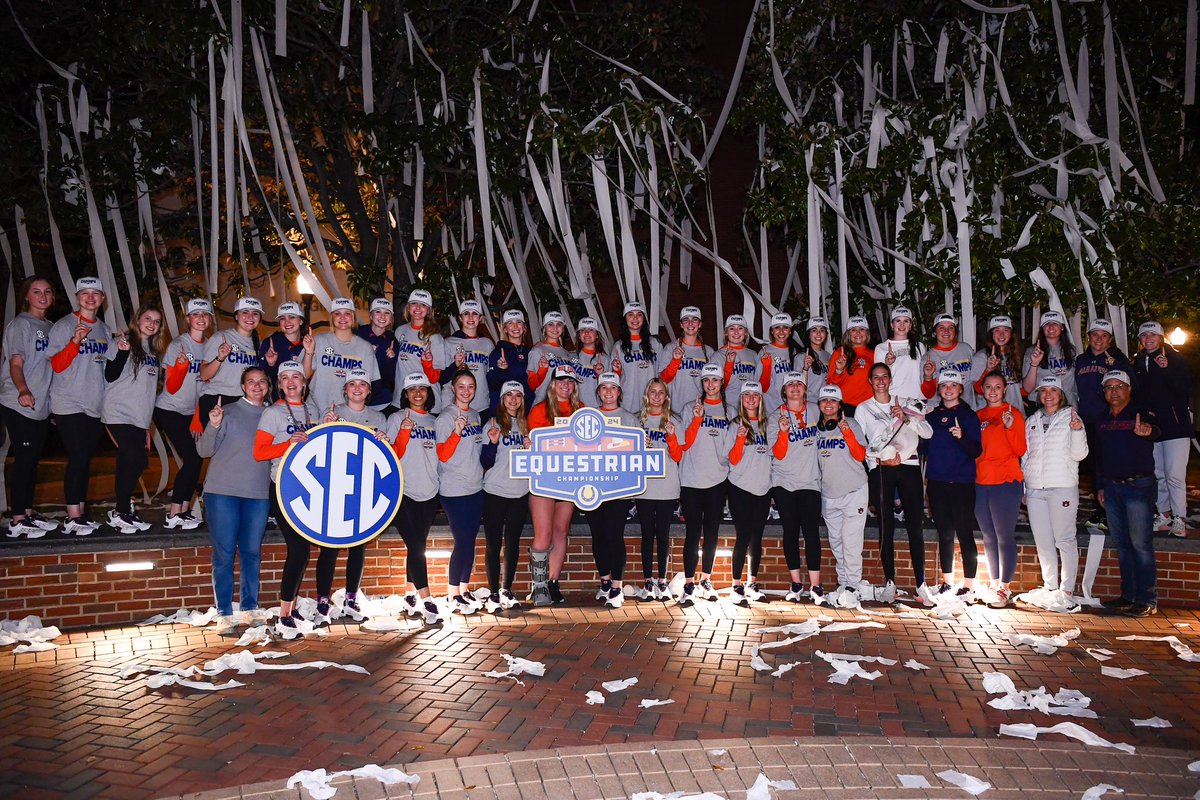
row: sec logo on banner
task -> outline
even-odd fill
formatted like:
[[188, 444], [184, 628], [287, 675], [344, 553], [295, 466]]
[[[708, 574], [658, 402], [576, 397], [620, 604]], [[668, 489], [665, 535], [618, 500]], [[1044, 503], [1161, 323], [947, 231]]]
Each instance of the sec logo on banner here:
[[277, 499], [280, 510], [296, 531], [311, 542], [324, 547], [345, 548], [365, 543], [384, 531], [397, 513], [403, 490], [403, 476], [398, 458], [388, 443], [377, 438], [372, 430], [354, 423], [334, 422], [309, 429], [307, 441], [291, 445], [281, 461], [276, 482]]

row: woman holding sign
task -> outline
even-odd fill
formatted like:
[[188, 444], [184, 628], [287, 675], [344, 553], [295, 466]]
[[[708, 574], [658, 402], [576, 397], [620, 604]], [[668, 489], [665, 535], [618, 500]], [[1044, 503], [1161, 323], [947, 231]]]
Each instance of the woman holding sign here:
[[449, 384], [455, 401], [439, 415], [435, 426], [437, 438], [438, 474], [441, 504], [447, 516], [454, 542], [448, 569], [448, 579], [451, 613], [471, 614], [480, 609], [469, 588], [483, 506], [483, 471], [480, 459], [482, 447], [482, 432], [479, 413], [471, 408], [476, 389], [474, 374], [465, 370], [459, 372]]
[[[584, 514], [591, 532], [594, 558], [600, 578], [600, 586], [595, 598], [612, 608], [620, 608], [623, 603], [623, 575], [627, 560], [627, 551], [624, 537], [627, 517], [632, 501], [627, 498], [604, 501], [596, 508]], [[637, 417], [623, 408], [621, 404], [622, 390], [620, 376], [614, 372], [604, 372], [599, 375], [597, 392], [600, 412], [607, 418], [616, 420], [619, 424], [630, 427], [641, 427]]]
[[[485, 428], [486, 439], [481, 452], [481, 463], [486, 471], [484, 477], [483, 523], [486, 541], [486, 567], [491, 598], [489, 611], [519, 609], [520, 605], [512, 590], [519, 553], [520, 539], [528, 514], [529, 487], [526, 479], [511, 478], [509, 453], [515, 449], [530, 448], [529, 427], [525, 409], [525, 388], [518, 381], [509, 381], [501, 386], [500, 402], [495, 415]], [[501, 584], [501, 550], [503, 546], [504, 578]]]
[[295, 608], [295, 603], [311, 554], [311, 543], [298, 533], [278, 507], [276, 487], [280, 462], [291, 444], [306, 441], [308, 429], [320, 424], [320, 413], [307, 397], [307, 382], [304, 375], [304, 368], [299, 362], [289, 361], [279, 365], [278, 376], [280, 399], [263, 411], [257, 427], [253, 448], [253, 456], [258, 461], [270, 461], [271, 484], [269, 491], [272, 514], [277, 520], [287, 547], [287, 552], [280, 587], [281, 606], [280, 611], [279, 630], [296, 628], [299, 615]]

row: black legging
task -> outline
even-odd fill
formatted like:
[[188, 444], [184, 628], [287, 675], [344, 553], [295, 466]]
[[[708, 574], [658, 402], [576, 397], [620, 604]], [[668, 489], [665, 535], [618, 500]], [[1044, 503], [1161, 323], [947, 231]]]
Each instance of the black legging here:
[[975, 504], [975, 483], [958, 483], [930, 480], [927, 486], [930, 508], [939, 539], [939, 557], [942, 574], [953, 573], [954, 561], [954, 542], [957, 535], [964, 569], [964, 578], [975, 579], [977, 568], [977, 548], [974, 536], [976, 521], [974, 512]]
[[756, 495], [730, 483], [729, 490], [729, 506], [736, 533], [736, 537], [732, 558], [732, 576], [735, 581], [742, 580], [748, 550], [750, 562], [750, 574], [752, 578], [758, 575], [762, 554], [762, 539], [770, 502], [770, 494]]
[[298, 595], [311, 554], [312, 544], [295, 530], [281, 512], [277, 503], [276, 485], [272, 481], [269, 491], [272, 516], [276, 519], [286, 544], [287, 550], [281, 579], [280, 594], [281, 601], [288, 602], [294, 601]]
[[90, 475], [90, 462], [99, 442], [102, 431], [101, 419], [82, 413], [63, 415], [53, 415], [64, 448], [67, 454], [67, 463], [64, 475], [64, 500], [67, 505], [78, 505], [86, 502]]
[[147, 429], [127, 424], [111, 424], [106, 426], [117, 446], [117, 453], [114, 478], [116, 509], [118, 513], [132, 513], [132, 495], [138, 481], [148, 465], [148, 456], [146, 446]]
[[428, 575], [426, 553], [426, 548], [429, 532], [438, 505], [437, 496], [421, 502], [404, 496], [399, 506], [395, 523], [406, 546], [406, 578], [417, 590], [428, 589]]
[[[520, 540], [528, 514], [528, 493], [516, 498], [506, 498], [484, 492], [483, 521], [486, 543], [486, 569], [489, 589], [494, 595], [502, 589], [511, 590], [515, 577], [520, 547]], [[503, 549], [504, 577], [502, 585], [500, 581], [502, 545]]]
[[22, 515], [33, 508], [38, 463], [43, 452], [49, 425], [49, 419], [38, 420], [32, 419], [4, 405], [0, 410], [9, 440], [13, 463], [8, 482], [11, 489], [10, 514]]
[[715, 553], [728, 485], [726, 480], [709, 488], [682, 487], [681, 492], [681, 505], [685, 520], [684, 571], [687, 578], [692, 579], [701, 560], [698, 550], [703, 532], [703, 560], [701, 572], [711, 574], [715, 560]]
[[819, 532], [821, 521], [821, 498], [819, 490], [788, 490], [781, 487], [773, 487], [772, 494], [781, 520], [783, 547], [788, 570], [801, 570], [800, 537], [803, 532], [805, 551], [805, 565], [808, 571], [819, 571], [821, 567], [821, 541]]
[[164, 409], [155, 409], [154, 420], [158, 428], [166, 437], [182, 462], [176, 477], [170, 500], [174, 504], [191, 503], [200, 475], [203, 461], [197, 452], [194, 440], [190, 428], [192, 416]]
[[910, 556], [917, 587], [925, 582], [925, 553], [922, 526], [924, 509], [922, 477], [919, 465], [902, 464], [895, 466], [878, 466], [869, 472], [869, 492], [870, 502], [877, 510], [879, 518], [881, 560], [886, 580], [894, 582], [896, 577], [894, 536], [895, 532], [895, 518], [893, 512], [893, 500], [898, 490], [904, 514]]
[[198, 414], [202, 428], [206, 429], [209, 422], [208, 414], [216, 406], [218, 398], [222, 398], [222, 406], [227, 407], [235, 404], [243, 398], [241, 394], [234, 395], [200, 395], [198, 402]]
[[593, 555], [600, 577], [609, 576], [615, 581], [622, 581], [624, 570], [627, 560], [627, 551], [624, 535], [628, 511], [632, 503], [626, 499], [605, 501], [596, 509], [585, 513], [585, 518], [592, 534]]
[[318, 597], [329, 597], [332, 593], [332, 587], [336, 565], [340, 553], [344, 548], [347, 553], [346, 576], [346, 593], [357, 593], [360, 584], [365, 562], [365, 543], [348, 548], [318, 547], [318, 557], [316, 571], [316, 585]]
[[635, 503], [642, 534], [641, 555], [643, 578], [647, 580], [655, 577], [653, 573], [655, 547], [657, 547], [657, 578], [665, 579], [670, 553], [670, 528], [674, 521], [674, 512], [677, 500], [662, 500], [638, 499]]

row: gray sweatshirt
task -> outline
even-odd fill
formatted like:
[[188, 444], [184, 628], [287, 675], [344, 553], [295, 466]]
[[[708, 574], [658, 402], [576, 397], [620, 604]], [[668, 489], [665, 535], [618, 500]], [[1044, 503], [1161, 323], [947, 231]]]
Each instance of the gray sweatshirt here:
[[401, 432], [401, 426], [406, 416], [411, 416], [414, 423], [408, 442], [400, 459], [404, 480], [403, 497], [416, 501], [426, 501], [438, 496], [438, 460], [436, 452], [436, 416], [410, 409], [401, 409], [388, 416], [386, 432], [388, 441], [395, 444]]
[[[281, 399], [265, 409], [261, 415], [257, 429], [271, 434], [273, 444], [279, 444], [288, 441], [293, 433], [300, 430], [306, 430], [321, 424], [321, 415], [309, 399], [303, 406], [293, 406]], [[283, 458], [277, 457], [270, 460], [270, 473], [272, 481], [277, 480], [279, 464]]]
[[340, 421], [359, 424], [381, 433], [386, 433], [387, 427], [387, 419], [383, 413], [368, 406], [361, 411], [354, 411], [346, 403], [335, 405], [334, 411]]
[[729, 469], [728, 456], [729, 449], [725, 441], [725, 432], [729, 425], [724, 403], [711, 404], [704, 402], [704, 416], [698, 422], [689, 407], [686, 413], [687, 430], [691, 430], [693, 426], [698, 426], [690, 448], [686, 443], [687, 437], [685, 433], [685, 451], [680, 466], [680, 479], [682, 487], [705, 489], [717, 485], [728, 478]]
[[182, 384], [175, 393], [170, 393], [165, 385], [156, 402], [156, 407], [181, 414], [191, 415], [196, 409], [201, 384], [199, 372], [206, 348], [206, 342], [198, 342], [186, 331], [169, 344], [163, 359], [164, 373], [175, 363], [182, 353], [188, 361], [189, 367]]
[[[852, 455], [840, 428], [834, 427], [831, 431], [818, 431], [818, 446], [822, 496], [834, 498], [841, 497], [868, 484], [864, 465]], [[853, 419], [849, 419], [848, 424], [858, 443], [865, 447], [865, 437], [858, 423]]]
[[651, 354], [648, 358], [640, 349], [640, 342], [633, 342], [631, 352], [625, 352], [619, 341], [614, 345], [613, 354], [620, 359], [622, 386], [622, 408], [634, 413], [640, 411], [646, 386], [657, 374], [663, 344], [657, 338], [648, 337]]
[[[745, 491], [758, 496], [767, 495], [771, 486], [771, 473], [770, 468], [772, 456], [770, 446], [773, 442], [768, 418], [765, 433], [761, 432], [754, 426], [748, 426], [748, 431], [740, 460], [735, 465], [730, 458], [729, 479], [732, 484]], [[725, 441], [731, 454], [736, 445], [738, 421], [734, 419], [725, 432]]]
[[[515, 479], [511, 476], [510, 463], [510, 453], [514, 450], [525, 449], [524, 438], [513, 420], [508, 431], [502, 431], [496, 449], [496, 457], [494, 465], [486, 471], [483, 481], [483, 490], [496, 497], [509, 498], [518, 498], [529, 494], [529, 482], [526, 478]], [[499, 427], [497, 420], [493, 419], [484, 426], [484, 433], [493, 426]], [[489, 441], [485, 435], [485, 443]]]
[[[49, 394], [53, 373], [49, 360], [49, 334], [53, 324], [49, 322], [24, 312], [9, 323], [0, 342], [0, 405], [14, 410], [32, 420], [45, 420], [50, 414], [50, 398]], [[13, 356], [20, 356], [24, 362], [22, 368], [26, 384], [35, 401], [35, 407], [31, 410], [18, 403], [19, 392], [11, 377], [9, 360]]]
[[[647, 478], [647, 490], [636, 499], [655, 500], [677, 500], [680, 496], [680, 466], [668, 454], [664, 460], [666, 468], [664, 478]], [[649, 447], [669, 451], [666, 432], [659, 429], [662, 421], [661, 415], [648, 416], [643, 427], [647, 433], [647, 443]], [[671, 415], [676, 429], [672, 441], [678, 441], [681, 448], [684, 429], [683, 421], [676, 415]]]
[[[104, 373], [107, 352], [112, 342], [111, 331], [102, 319], [91, 322], [83, 321], [90, 327], [90, 331], [79, 346], [79, 351], [69, 366], [64, 370], [53, 375], [50, 392], [50, 410], [52, 414], [61, 415], [83, 413], [96, 418], [100, 417], [106, 384]], [[73, 338], [76, 326], [83, 319], [76, 313], [72, 313], [55, 322], [50, 331], [48, 352], [51, 358], [63, 350]]]
[[[947, 370], [958, 371], [964, 380], [962, 401], [973, 408], [976, 404], [975, 392], [973, 385], [979, 375], [974, 372], [974, 352], [970, 346], [960, 341], [949, 351], [940, 350], [935, 347], [927, 350], [921, 359], [921, 380], [924, 381], [924, 364], [931, 361], [935, 366], [934, 377], [935, 382], [940, 373]], [[934, 398], [938, 397], [936, 389], [930, 397]]]
[[660, 374], [669, 387], [672, 409], [678, 415], [690, 419], [690, 409], [702, 392], [700, 381], [701, 369], [713, 358], [714, 350], [706, 345], [682, 345], [683, 355], [670, 380], [666, 380], [674, 360], [673, 355], [675, 348], [673, 344], [665, 348], [659, 359], [659, 368]]
[[199, 394], [206, 396], [222, 395], [227, 396], [241, 395], [241, 377], [244, 370], [252, 366], [261, 366], [253, 340], [249, 337], [243, 336], [234, 329], [229, 329], [217, 333], [207, 340], [204, 350], [204, 362], [217, 360], [220, 347], [226, 340], [232, 349], [224, 362], [219, 363], [218, 370], [211, 380], [204, 382]]
[[[159, 359], [151, 353], [146, 353], [144, 363], [136, 369], [131, 353], [124, 363], [120, 376], [107, 386], [103, 400], [101, 418], [105, 424], [133, 425], [148, 430], [152, 421], [158, 385]], [[115, 360], [122, 351], [117, 346], [109, 347], [106, 357], [109, 362]]]
[[483, 439], [479, 413], [473, 410], [463, 411], [452, 405], [438, 416], [435, 426], [438, 445], [448, 441], [455, 428], [457, 417], [461, 415], [467, 417], [467, 424], [452, 456], [446, 461], [438, 460], [438, 479], [441, 495], [449, 497], [459, 497], [473, 494], [482, 490], [483, 472], [480, 456]]
[[[395, 381], [396, 391], [400, 393], [405, 377], [412, 372], [424, 374], [422, 358], [427, 346], [431, 351], [433, 367], [439, 370], [445, 368], [445, 349], [442, 336], [436, 333], [427, 339], [422, 337], [419, 330], [413, 328], [411, 324], [403, 323], [397, 327], [394, 334], [397, 341], [396, 377]], [[434, 386], [432, 393], [434, 406], [432, 410], [436, 413], [443, 405], [440, 394]]]
[[[486, 377], [491, 353], [497, 347], [492, 340], [484, 336], [470, 338], [463, 336], [452, 336], [444, 340], [444, 358], [446, 365], [445, 369], [452, 375], [457, 372], [454, 358], [461, 347], [465, 358], [464, 367], [470, 371], [476, 380], [476, 392], [470, 405], [471, 409], [480, 412], [490, 408], [490, 393]], [[447, 409], [454, 404], [453, 386], [447, 382], [442, 389], [442, 406]]]
[[224, 416], [220, 427], [208, 425], [195, 446], [201, 458], [211, 458], [208, 474], [204, 488], [205, 493], [252, 499], [268, 499], [272, 463], [254, 460], [252, 444], [265, 409], [252, 404], [243, 398], [234, 405], [223, 406]]
[[[771, 484], [787, 491], [812, 490], [820, 491], [820, 473], [818, 461], [816, 422], [821, 418], [816, 403], [807, 403], [802, 414], [792, 414], [791, 425], [787, 438], [786, 450], [782, 459], [774, 457], [771, 466]], [[774, 437], [778, 442], [778, 411], [773, 414], [776, 425]]]
[[310, 398], [322, 413], [332, 405], [344, 402], [343, 388], [347, 372], [352, 369], [366, 370], [370, 382], [379, 379], [378, 366], [373, 349], [367, 341], [351, 333], [350, 341], [342, 341], [332, 332], [327, 331], [314, 336], [313, 374], [309, 382]]
[[596, 408], [600, 405], [597, 393], [597, 387], [599, 374], [609, 371], [612, 360], [611, 356], [599, 350], [589, 354], [581, 350], [576, 355], [577, 371], [581, 379], [579, 386], [580, 398], [585, 406]]
[[[1078, 393], [1075, 380], [1074, 364], [1067, 359], [1060, 344], [1057, 348], [1051, 348], [1044, 353], [1041, 365], [1037, 368], [1037, 379], [1040, 383], [1042, 378], [1051, 375], [1058, 377], [1069, 404], [1073, 406], [1078, 406]], [[1028, 347], [1024, 353], [1022, 366], [1022, 377], [1030, 371], [1033, 347]], [[1033, 399], [1036, 392], [1032, 392], [1029, 399]]]
[[[761, 363], [758, 353], [746, 345], [745, 347], [734, 350], [735, 355], [733, 370], [725, 390], [725, 401], [732, 407], [736, 408], [742, 387], [747, 381], [760, 381]], [[719, 364], [724, 369], [726, 362], [726, 354], [730, 348], [726, 346], [717, 351], [711, 362]]]
[[527, 368], [530, 373], [537, 373], [540, 368], [540, 360], [544, 354], [548, 359], [548, 366], [542, 382], [535, 390], [535, 404], [545, 398], [555, 367], [562, 364], [575, 368], [579, 365], [575, 354], [560, 346], [541, 342], [531, 348], [527, 361]]

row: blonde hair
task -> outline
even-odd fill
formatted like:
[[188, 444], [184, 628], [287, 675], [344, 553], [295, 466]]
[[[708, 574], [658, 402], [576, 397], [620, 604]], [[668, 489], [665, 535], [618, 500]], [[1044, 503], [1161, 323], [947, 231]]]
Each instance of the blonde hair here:
[[[553, 386], [547, 388], [547, 392], [543, 401], [545, 408], [547, 419], [552, 421], [558, 416], [557, 411], [557, 400]], [[571, 379], [572, 388], [571, 393], [568, 399], [568, 404], [570, 408], [570, 413], [574, 413], [584, 406], [580, 396], [579, 385], [574, 379]], [[553, 382], [553, 378], [549, 379]]]
[[495, 416], [496, 423], [502, 431], [512, 431], [515, 427], [523, 437], [529, 434], [529, 430], [523, 394], [522, 401], [515, 417], [510, 415], [504, 403], [502, 395], [498, 404]]
[[638, 416], [640, 424], [646, 429], [646, 422], [650, 415], [649, 410], [650, 405], [649, 394], [651, 388], [658, 386], [664, 390], [663, 412], [660, 416], [657, 430], [665, 432], [667, 421], [672, 418], [679, 419], [679, 415], [675, 414], [672, 409], [669, 389], [666, 383], [656, 376], [649, 381], [643, 394], [642, 403]]
[[743, 400], [746, 394], [741, 394], [738, 400], [737, 419], [740, 424], [744, 424], [748, 429], [753, 430], [757, 429], [758, 433], [765, 437], [767, 434], [767, 423], [765, 411], [765, 398], [759, 395], [763, 402], [761, 401], [757, 420], [751, 420], [745, 408]]
[[[440, 326], [437, 320], [436, 314], [433, 308], [430, 306], [420, 329], [420, 340], [423, 342], [430, 340], [434, 335], [440, 333]], [[403, 318], [406, 323], [411, 323], [411, 317], [409, 309], [410, 303], [406, 303], [402, 313]]]

